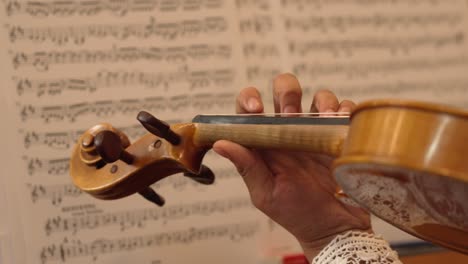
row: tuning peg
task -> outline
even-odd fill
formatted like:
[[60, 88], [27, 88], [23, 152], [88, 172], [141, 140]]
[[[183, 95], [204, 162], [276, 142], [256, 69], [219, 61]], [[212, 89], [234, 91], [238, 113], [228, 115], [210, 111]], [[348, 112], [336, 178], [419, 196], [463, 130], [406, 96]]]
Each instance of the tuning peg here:
[[94, 138], [94, 143], [96, 151], [106, 163], [112, 163], [120, 159], [128, 164], [132, 164], [134, 160], [134, 156], [126, 151], [123, 146], [121, 138], [114, 132], [107, 130], [105, 130], [98, 133]]
[[215, 179], [215, 176], [211, 169], [204, 165], [202, 165], [200, 172], [197, 174], [186, 172], [185, 171], [184, 176], [188, 177], [202, 184], [209, 185], [209, 184], [213, 184]]
[[149, 201], [154, 203], [159, 206], [163, 206], [165, 204], [165, 200], [152, 189], [149, 187], [148, 187], [143, 190], [139, 192], [139, 194]]
[[141, 110], [137, 116], [137, 120], [151, 133], [157, 136], [165, 139], [169, 142], [174, 145], [178, 145], [180, 142], [180, 136], [171, 130], [169, 124], [156, 118], [147, 112]]

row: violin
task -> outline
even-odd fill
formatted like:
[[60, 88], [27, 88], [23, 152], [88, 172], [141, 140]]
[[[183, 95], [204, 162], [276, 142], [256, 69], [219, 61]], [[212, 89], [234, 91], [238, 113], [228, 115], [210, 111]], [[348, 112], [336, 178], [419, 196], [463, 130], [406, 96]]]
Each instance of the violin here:
[[191, 123], [169, 125], [146, 112], [140, 112], [136, 118], [150, 132], [132, 143], [121, 131], [105, 123], [92, 127], [81, 136], [73, 150], [70, 161], [70, 171], [73, 182], [80, 189], [99, 199], [117, 199], [136, 193], [159, 205], [164, 205], [164, 199], [148, 186], [168, 176], [180, 173], [202, 184], [214, 183], [214, 173], [202, 163], [205, 154], [217, 140], [226, 139], [251, 148], [307, 151], [336, 157], [333, 167], [333, 173], [341, 189], [336, 195], [351, 200], [391, 224], [413, 235], [463, 253], [468, 253], [468, 113], [459, 109], [440, 105], [409, 101], [389, 100], [376, 100], [359, 104], [349, 117], [305, 117], [301, 116], [285, 117], [253, 116], [196, 116]]

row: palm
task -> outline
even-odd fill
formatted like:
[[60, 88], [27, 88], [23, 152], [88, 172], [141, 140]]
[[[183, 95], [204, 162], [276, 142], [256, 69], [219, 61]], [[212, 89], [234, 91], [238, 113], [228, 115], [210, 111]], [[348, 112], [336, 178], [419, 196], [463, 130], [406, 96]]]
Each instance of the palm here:
[[[335, 194], [338, 187], [331, 174], [330, 170], [333, 159], [327, 156], [300, 152], [273, 151], [257, 151], [265, 163], [271, 175], [265, 183], [267, 192], [251, 192], [252, 199], [256, 206], [303, 241], [312, 241], [333, 234], [345, 224], [360, 229], [368, 229], [370, 224], [368, 214], [363, 210], [342, 203], [335, 198]], [[315, 234], [310, 237], [303, 237], [305, 234]], [[299, 220], [297, 216], [303, 216]], [[306, 218], [310, 221], [302, 221]]]

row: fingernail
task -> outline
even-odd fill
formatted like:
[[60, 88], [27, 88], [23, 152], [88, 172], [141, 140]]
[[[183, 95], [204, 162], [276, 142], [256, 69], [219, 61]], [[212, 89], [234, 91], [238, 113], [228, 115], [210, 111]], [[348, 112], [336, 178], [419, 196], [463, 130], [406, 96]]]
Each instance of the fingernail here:
[[257, 98], [253, 97], [251, 97], [248, 101], [247, 107], [250, 108], [247, 110], [251, 111], [254, 111], [258, 110], [259, 106], [260, 106], [260, 104]]
[[283, 111], [281, 112], [286, 113], [297, 113], [298, 111], [296, 107], [292, 105], [287, 105], [283, 107]]

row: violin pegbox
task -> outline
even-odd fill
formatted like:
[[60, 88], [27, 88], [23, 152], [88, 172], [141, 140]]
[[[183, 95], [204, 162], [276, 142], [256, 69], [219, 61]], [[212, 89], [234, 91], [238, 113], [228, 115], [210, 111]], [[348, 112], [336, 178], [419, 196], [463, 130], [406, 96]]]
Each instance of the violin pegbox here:
[[182, 173], [186, 176], [202, 184], [212, 184], [214, 180], [214, 174], [209, 168], [201, 164], [204, 156], [209, 148], [197, 146], [193, 143], [193, 138], [196, 128], [193, 124], [177, 124], [170, 126], [164, 122], [157, 119], [146, 112], [140, 112], [137, 118], [150, 133], [146, 134], [131, 144], [127, 136], [107, 123], [96, 125], [85, 132], [74, 147], [70, 162], [70, 173], [75, 186], [97, 198], [104, 199], [118, 199], [135, 193], [139, 193], [148, 200], [160, 206], [164, 205], [164, 199], [148, 186], [172, 174]]
[[[180, 145], [182, 140], [181, 135], [185, 135], [186, 137], [191, 139], [193, 137], [194, 129], [193, 124], [185, 125], [185, 127], [190, 126], [190, 129], [183, 129], [178, 133], [174, 132], [168, 124], [156, 118], [147, 112], [141, 111], [137, 116], [137, 120], [152, 134], [165, 140], [174, 146]], [[188, 177], [202, 184], [212, 184], [215, 179], [214, 173], [207, 166], [203, 165], [196, 170], [198, 172], [194, 172], [193, 163], [197, 164], [202, 161], [200, 160], [187, 159], [185, 164], [193, 168], [191, 170], [184, 172], [184, 176]], [[208, 149], [201, 149], [197, 148], [199, 153], [192, 153], [197, 157], [201, 157], [201, 159]], [[188, 148], [184, 150], [188, 151], [190, 149], [194, 149], [196, 148], [193, 144]], [[157, 145], [159, 141], [155, 141], [155, 145]]]

